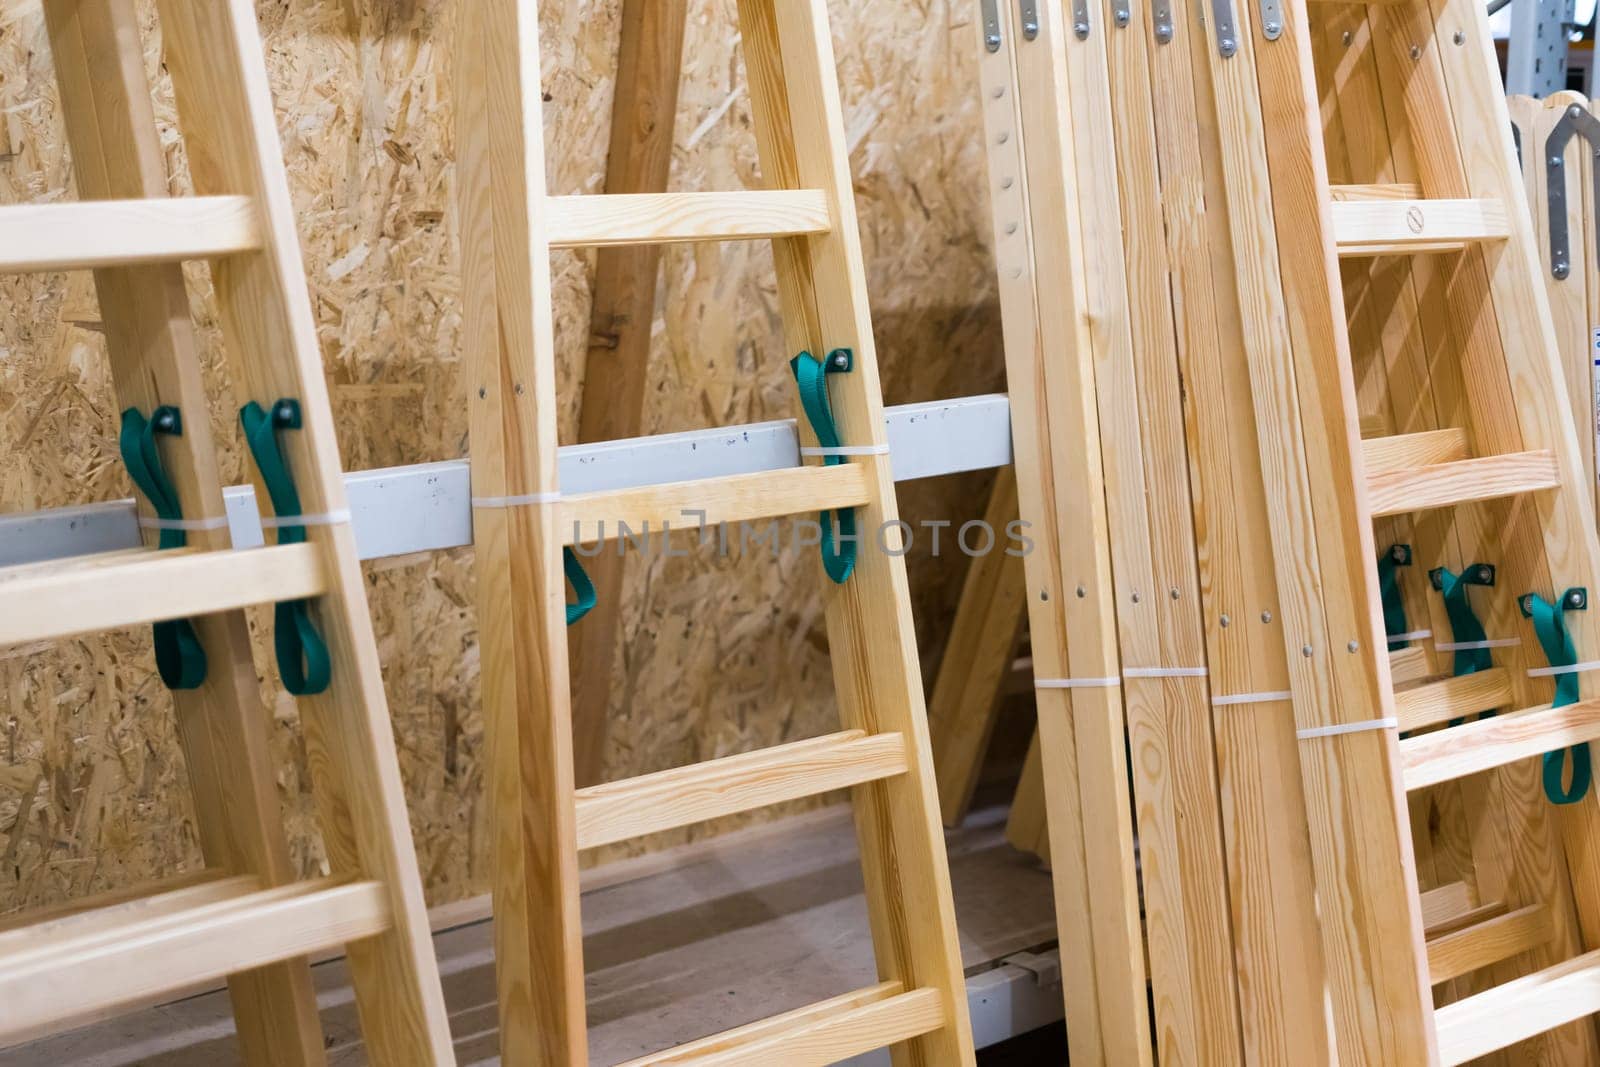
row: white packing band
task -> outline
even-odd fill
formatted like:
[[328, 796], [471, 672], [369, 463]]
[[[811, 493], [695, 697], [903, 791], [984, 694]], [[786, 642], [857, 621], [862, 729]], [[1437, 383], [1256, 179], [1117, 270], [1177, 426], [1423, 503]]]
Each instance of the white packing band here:
[[1436, 651], [1444, 651], [1470, 650], [1520, 646], [1521, 638], [1503, 638], [1478, 641], [1460, 642], [1435, 642]]
[[1258, 703], [1271, 703], [1288, 701], [1292, 700], [1292, 693], [1288, 691], [1268, 691], [1255, 693], [1246, 693], [1212, 697], [1212, 706], [1218, 707]]
[[471, 497], [471, 506], [476, 509], [498, 509], [530, 505], [554, 504], [561, 500], [561, 492], [545, 492], [507, 496], [481, 497]]
[[1552, 666], [1527, 670], [1527, 675], [1532, 678], [1556, 676], [1578, 673], [1594, 670], [1600, 670], [1600, 661], [1592, 661], [1563, 666]]
[[[1386, 641], [1401, 641], [1424, 640], [1432, 637], [1433, 633], [1430, 628], [1406, 633], [1394, 634], [1386, 635]], [[1445, 646], [1439, 645], [1440, 649]]]
[[140, 516], [138, 521], [141, 528], [160, 530], [203, 531], [227, 528], [229, 524], [227, 516], [218, 516], [207, 518], [184, 519], [172, 520], [153, 517]]
[[1398, 720], [1394, 716], [1380, 719], [1310, 728], [1297, 731], [1297, 738], [1302, 740], [1330, 736], [1387, 729], [1398, 729]]
[[1109, 678], [1052, 679], [1035, 679], [1033, 687], [1042, 689], [1108, 688], [1116, 687], [1121, 684], [1121, 677], [1111, 677]]
[[805, 446], [800, 449], [800, 455], [807, 457], [839, 457], [885, 455], [890, 453], [889, 444], [877, 445], [839, 446], [832, 447]]
[[262, 529], [274, 529], [313, 526], [331, 526], [351, 523], [351, 513], [348, 509], [328, 513], [291, 516], [265, 516], [261, 518]]
[[1208, 675], [1208, 669], [1204, 667], [1150, 667], [1146, 668], [1124, 668], [1123, 673], [1123, 678], [1163, 678], [1186, 677], [1204, 677]]

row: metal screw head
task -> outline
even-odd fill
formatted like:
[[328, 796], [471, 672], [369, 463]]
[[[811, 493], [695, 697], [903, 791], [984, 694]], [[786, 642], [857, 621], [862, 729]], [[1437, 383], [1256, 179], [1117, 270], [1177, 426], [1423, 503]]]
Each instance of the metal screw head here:
[[1081, 584], [1076, 587], [1076, 596], [1081, 599], [1086, 596], [1086, 588]]
[[1271, 610], [1262, 610], [1260, 617], [1262, 624], [1269, 624], [1272, 620], [1273, 616]]
[[1231, 622], [1230, 616], [1223, 614], [1220, 618], [1220, 625], [1225, 628], [1229, 626]]
[[1415, 44], [1411, 46], [1409, 53], [1410, 57], [1415, 60], [1419, 58], [1421, 54], [1421, 50], [1420, 46]]
[[1351, 639], [1347, 644], [1347, 648], [1350, 653], [1355, 653], [1359, 651], [1360, 646], [1359, 641], [1355, 639]]
[[1308, 644], [1302, 647], [1302, 655], [1307, 658], [1314, 656], [1314, 647]]
[[1342, 43], [1347, 47], [1351, 45], [1353, 41], [1353, 35], [1349, 30], [1342, 33]]
[[1564, 157], [1558, 156], [1551, 156], [1547, 162], [1550, 167], [1561, 167], [1564, 163]]
[[991, 32], [986, 34], [985, 41], [986, 48], [990, 52], [997, 52], [1001, 46], [1001, 38], [999, 34]]
[[1141, 602], [1141, 594], [1136, 591], [1132, 593], [1131, 598], [1132, 603], [1137, 604]]
[[1034, 20], [1030, 20], [1023, 23], [1023, 34], [1026, 39], [1031, 41], [1037, 37], [1039, 30], [1039, 23]]
[[1079, 21], [1074, 24], [1074, 33], [1081, 39], [1087, 38], [1089, 31], [1089, 24], [1085, 21]]
[[1477, 577], [1480, 582], [1487, 583], [1493, 581], [1493, 571], [1487, 566], [1481, 566], [1477, 568]]
[[1275, 39], [1281, 32], [1281, 25], [1275, 21], [1268, 21], [1263, 27], [1265, 35], [1270, 39]]
[[1575, 610], [1584, 608], [1586, 604], [1586, 598], [1583, 592], [1577, 589], [1573, 589], [1568, 592], [1566, 598], [1566, 608]]
[[1457, 29], [1452, 36], [1452, 42], [1458, 46], [1465, 44], [1465, 35], [1463, 31]]
[[1237, 44], [1235, 40], [1230, 37], [1222, 39], [1219, 43], [1219, 52], [1225, 58], [1233, 57], [1237, 50]]
[[1557, 279], [1564, 279], [1568, 276], [1570, 269], [1569, 265], [1564, 262], [1553, 264], [1552, 273]]
[[1130, 20], [1130, 13], [1125, 10], [1118, 9], [1115, 14], [1115, 21], [1117, 26], [1122, 27], [1126, 26]]
[[850, 356], [842, 351], [837, 353], [833, 357], [834, 366], [841, 369], [848, 369], [850, 362]]
[[1170, 595], [1171, 599], [1176, 600], [1180, 599], [1180, 591], [1176, 588], [1172, 588], [1170, 591]]
[[1173, 31], [1171, 26], [1163, 23], [1156, 28], [1155, 35], [1157, 42], [1164, 44], [1170, 42], [1173, 35]]

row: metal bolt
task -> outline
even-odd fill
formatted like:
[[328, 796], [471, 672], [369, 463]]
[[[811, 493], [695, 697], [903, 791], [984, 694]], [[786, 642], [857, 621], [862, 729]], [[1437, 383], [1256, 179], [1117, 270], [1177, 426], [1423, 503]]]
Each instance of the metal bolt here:
[[1351, 45], [1353, 40], [1353, 34], [1349, 31], [1345, 31], [1342, 35], [1342, 43], [1347, 47]]
[[1039, 30], [1039, 22], [1035, 19], [1031, 19], [1023, 22], [1023, 34], [1026, 39], [1031, 41], [1037, 37]]
[[1568, 114], [1570, 117], [1577, 118], [1582, 115], [1582, 108], [1576, 105], [1571, 105], [1568, 110]]
[[1176, 600], [1180, 599], [1180, 591], [1176, 588], [1172, 588], [1170, 591], [1170, 595], [1171, 599]]
[[1273, 618], [1272, 612], [1269, 610], [1262, 610], [1260, 617], [1262, 624], [1269, 624]]
[[1139, 592], [1136, 591], [1132, 593], [1131, 598], [1132, 603], [1137, 604], [1141, 602], [1141, 596]]
[[1085, 21], [1079, 21], [1074, 24], [1074, 30], [1077, 36], [1081, 39], [1087, 37], [1089, 33], [1089, 24]]
[[1220, 625], [1225, 628], [1229, 626], [1231, 622], [1230, 616], [1223, 614], [1220, 618]]
[[1564, 162], [1564, 158], [1559, 156], [1553, 156], [1548, 159], [1548, 165], [1552, 167], [1557, 167], [1562, 166]]
[[1419, 58], [1421, 54], [1421, 49], [1419, 45], [1413, 44], [1410, 49], [1410, 57], [1415, 60]]
[[1568, 609], [1583, 609], [1585, 602], [1584, 594], [1577, 590], [1571, 590], [1566, 597]]
[[1485, 566], [1480, 566], [1477, 570], [1477, 576], [1480, 581], [1486, 583], [1492, 581], [1493, 573], [1489, 567]]
[[1081, 584], [1076, 587], [1076, 596], [1081, 599], [1086, 596], [1086, 588]]
[[1465, 35], [1463, 31], [1457, 29], [1452, 36], [1453, 43], [1459, 46], [1464, 44], [1465, 40]]
[[838, 352], [833, 358], [834, 366], [842, 370], [849, 367], [850, 359], [844, 352]]
[[1166, 23], [1162, 23], [1157, 27], [1155, 35], [1158, 42], [1163, 44], [1168, 43], [1172, 39], [1173, 33], [1172, 27]]
[[1225, 58], [1229, 58], [1235, 54], [1237, 50], [1237, 45], [1235, 40], [1230, 37], [1225, 37], [1220, 41], [1219, 50], [1220, 54]]
[[1120, 27], [1126, 26], [1130, 20], [1130, 12], [1118, 9], [1115, 14], [1115, 23]]
[[1559, 279], [1563, 279], [1567, 277], [1570, 269], [1568, 264], [1562, 262], [1554, 265], [1552, 271], [1553, 275]]
[[1274, 39], [1281, 33], [1281, 25], [1275, 21], [1265, 22], [1264, 29], [1265, 35], [1270, 39]]
[[1314, 648], [1308, 644], [1302, 647], [1302, 655], [1307, 658], [1314, 656]]
[[1001, 46], [1001, 38], [999, 34], [994, 32], [986, 33], [985, 42], [987, 50], [991, 52], [997, 52]]
[[1355, 653], [1359, 651], [1360, 646], [1359, 641], [1355, 639], [1351, 639], [1347, 644], [1347, 648], [1350, 653]]

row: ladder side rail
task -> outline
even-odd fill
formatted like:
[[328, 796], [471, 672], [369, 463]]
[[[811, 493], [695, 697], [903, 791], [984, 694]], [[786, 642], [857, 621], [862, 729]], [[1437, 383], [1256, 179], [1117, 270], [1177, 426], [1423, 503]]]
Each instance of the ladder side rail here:
[[[896, 730], [906, 737], [907, 773], [853, 790], [870, 921], [881, 980], [900, 980], [906, 989], [935, 988], [943, 1001], [946, 1025], [895, 1048], [896, 1063], [971, 1063], [972, 1041], [926, 718], [904, 563], [874, 542], [898, 518], [888, 456], [861, 457], [870, 497], [858, 514], [863, 543], [854, 573], [844, 585], [828, 591], [826, 614], [842, 726], [877, 733]], [[773, 241], [786, 343], [792, 352], [808, 350], [819, 359], [836, 347], [852, 349], [855, 369], [837, 379], [832, 400], [843, 439], [852, 445], [885, 445], [881, 395], [839, 95], [825, 0], [739, 0], [738, 13], [759, 153], [766, 185], [771, 188], [820, 188], [829, 197], [833, 227], [823, 235]]]
[[[157, 5], [196, 192], [254, 196], [262, 221], [264, 248], [211, 265], [220, 321], [239, 403], [296, 397], [302, 405], [304, 429], [283, 435], [284, 450], [307, 514], [330, 514], [347, 508], [337, 443], [253, 5], [243, 0], [196, 4], [163, 0]], [[453, 1062], [453, 1055], [367, 604], [351, 530], [346, 523], [309, 527], [307, 539], [325, 553], [333, 587], [313, 608], [335, 667], [330, 688], [321, 695], [299, 699], [326, 848], [333, 871], [382, 881], [389, 898], [393, 925], [383, 933], [348, 945], [363, 1027], [374, 1058], [385, 1062]]]

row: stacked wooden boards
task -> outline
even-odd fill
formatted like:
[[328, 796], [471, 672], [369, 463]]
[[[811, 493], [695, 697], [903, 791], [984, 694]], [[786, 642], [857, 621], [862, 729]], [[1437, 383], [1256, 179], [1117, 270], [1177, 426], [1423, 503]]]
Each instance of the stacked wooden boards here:
[[[1325, 5], [1173, 12], [1168, 6], [984, 4], [982, 73], [1022, 511], [1045, 550], [1026, 573], [1040, 716], [1040, 759], [1069, 975], [1068, 1012], [1076, 1059], [1237, 1061], [1455, 1062], [1517, 1044], [1515, 1058], [1592, 1062], [1595, 1038], [1583, 995], [1532, 1008], [1541, 990], [1589, 988], [1592, 791], [1560, 807], [1546, 802], [1532, 756], [1588, 740], [1595, 730], [1583, 703], [1547, 708], [1550, 672], [1516, 598], [1532, 592], [1557, 605], [1573, 644], [1556, 652], [1556, 678], [1587, 671], [1585, 618], [1564, 589], [1590, 585], [1596, 562], [1591, 492], [1583, 479], [1520, 200], [1509, 204], [1510, 143], [1482, 12], [1472, 4]], [[1126, 959], [1148, 963], [1153, 1019], [1131, 991]], [[1462, 602], [1482, 615], [1483, 640], [1460, 634]], [[1131, 877], [1122, 853], [1136, 824], [1140, 864]], [[1466, 593], [1489, 562], [1500, 580]], [[1123, 777], [1117, 742], [1125, 730], [1132, 761]]]

